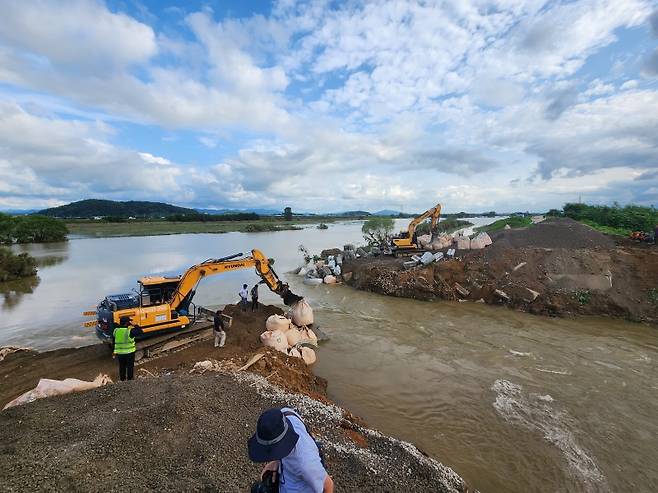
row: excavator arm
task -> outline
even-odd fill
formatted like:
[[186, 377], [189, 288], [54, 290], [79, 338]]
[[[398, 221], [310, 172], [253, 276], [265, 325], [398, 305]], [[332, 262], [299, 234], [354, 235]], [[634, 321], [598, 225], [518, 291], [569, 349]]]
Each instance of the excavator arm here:
[[422, 214], [411, 221], [408, 227], [408, 238], [412, 238], [418, 225], [422, 223], [426, 219], [431, 216], [431, 221], [430, 232], [434, 231], [439, 220], [441, 212], [441, 204], [437, 204], [436, 206], [426, 211]]
[[191, 267], [182, 275], [169, 303], [173, 310], [177, 310], [181, 305], [185, 306], [193, 294], [195, 288], [204, 277], [242, 269], [254, 267], [256, 272], [271, 291], [279, 295], [286, 305], [292, 305], [303, 298], [291, 292], [287, 284], [280, 280], [270, 265], [270, 261], [261, 251], [253, 249], [250, 256], [244, 257], [242, 253], [217, 259], [210, 259]]

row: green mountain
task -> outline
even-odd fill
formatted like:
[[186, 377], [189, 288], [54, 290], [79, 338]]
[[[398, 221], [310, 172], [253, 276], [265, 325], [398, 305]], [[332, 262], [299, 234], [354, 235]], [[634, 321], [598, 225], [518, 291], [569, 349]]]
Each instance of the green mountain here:
[[118, 201], [106, 200], [88, 199], [70, 203], [66, 205], [45, 209], [38, 212], [38, 214], [52, 217], [63, 218], [91, 218], [99, 216], [104, 217], [112, 216], [117, 217], [158, 217], [167, 216], [175, 214], [199, 214], [193, 209], [185, 208], [159, 202], [137, 201]]

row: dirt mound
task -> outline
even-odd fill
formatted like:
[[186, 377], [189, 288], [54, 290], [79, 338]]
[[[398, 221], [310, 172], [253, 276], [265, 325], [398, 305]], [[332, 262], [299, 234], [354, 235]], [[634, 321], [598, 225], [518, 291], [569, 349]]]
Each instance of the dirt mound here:
[[482, 301], [492, 304], [503, 304], [512, 308], [537, 314], [552, 315], [586, 314], [615, 316], [635, 321], [658, 323], [658, 248], [621, 241], [616, 246], [615, 239], [569, 219], [559, 219], [519, 230], [505, 230], [494, 236], [494, 244], [486, 249], [460, 252], [461, 258], [406, 270], [401, 269], [401, 261], [389, 258], [375, 261], [359, 259], [346, 265], [344, 271], [348, 276], [350, 284], [356, 288], [388, 295], [425, 300], [436, 299]]
[[573, 249], [596, 248], [615, 248], [615, 241], [608, 236], [596, 231], [589, 227], [570, 218], [552, 218], [527, 228], [503, 230], [491, 234], [493, 242], [491, 250], [498, 253], [501, 249], [534, 247], [543, 248], [558, 248]]
[[267, 408], [290, 405], [298, 410], [324, 445], [327, 464], [339, 491], [400, 491], [465, 491], [464, 483], [453, 471], [422, 455], [411, 445], [388, 438], [346, 419], [342, 410], [301, 396], [288, 394], [270, 385], [261, 377], [243, 373], [235, 376], [217, 373], [141, 379], [80, 393], [41, 400], [0, 413], [0, 467], [3, 479], [2, 490], [21, 491], [48, 489], [62, 491], [249, 491], [250, 484], [259, 474], [260, 466], [250, 463], [246, 451], [246, 442], [253, 432], [260, 412]]

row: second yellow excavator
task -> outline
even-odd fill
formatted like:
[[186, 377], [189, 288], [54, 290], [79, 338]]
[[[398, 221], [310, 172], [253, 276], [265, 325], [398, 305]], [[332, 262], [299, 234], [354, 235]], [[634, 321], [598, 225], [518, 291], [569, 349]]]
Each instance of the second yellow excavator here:
[[424, 221], [428, 218], [431, 218], [430, 232], [433, 233], [439, 221], [441, 213], [441, 204], [439, 203], [412, 220], [409, 225], [407, 231], [404, 231], [397, 236], [392, 238], [391, 243], [391, 247], [393, 251], [416, 250], [417, 248], [416, 228]]
[[279, 295], [286, 305], [292, 305], [303, 299], [290, 291], [288, 285], [280, 280], [270, 265], [270, 260], [258, 250], [253, 249], [250, 256], [245, 256], [241, 253], [217, 259], [209, 259], [188, 269], [183, 275], [174, 277], [143, 277], [139, 280], [140, 292], [105, 296], [96, 309], [97, 320], [87, 324], [96, 326], [96, 334], [102, 341], [112, 343], [113, 329], [119, 324], [121, 317], [129, 317], [132, 324], [140, 327], [145, 334], [152, 335], [175, 329], [184, 329], [194, 320], [195, 310], [192, 301], [197, 286], [202, 279], [212, 275], [253, 267], [271, 291]]

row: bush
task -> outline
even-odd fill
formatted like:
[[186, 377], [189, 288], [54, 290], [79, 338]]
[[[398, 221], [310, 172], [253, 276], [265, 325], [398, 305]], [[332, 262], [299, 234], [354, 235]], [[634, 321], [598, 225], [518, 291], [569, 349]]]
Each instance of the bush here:
[[0, 282], [3, 282], [36, 275], [37, 271], [36, 266], [36, 260], [26, 253], [16, 255], [7, 248], [0, 248]]
[[320, 223], [319, 225], [318, 223], [317, 229], [324, 230], [328, 229], [328, 226], [326, 224], [322, 223]]
[[584, 222], [589, 221], [595, 225], [606, 226], [621, 231], [642, 231], [651, 232], [658, 222], [658, 212], [654, 208], [629, 205], [622, 207], [616, 203], [612, 206], [595, 206], [577, 203], [567, 203], [564, 207], [564, 215], [573, 219]]
[[367, 243], [370, 245], [384, 246], [388, 244], [391, 233], [394, 227], [394, 222], [392, 218], [388, 217], [372, 217], [364, 222], [362, 228], [362, 232]]
[[65, 241], [68, 230], [63, 222], [57, 219], [39, 215], [19, 216], [12, 217], [5, 214], [0, 214], [0, 242], [4, 244], [19, 243], [36, 243]]

